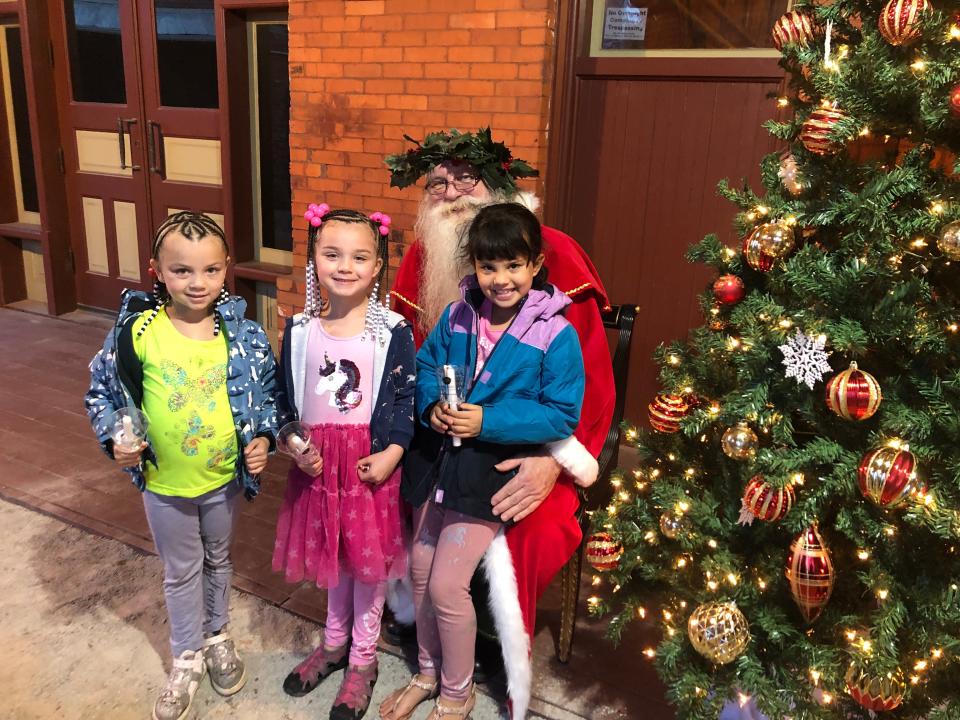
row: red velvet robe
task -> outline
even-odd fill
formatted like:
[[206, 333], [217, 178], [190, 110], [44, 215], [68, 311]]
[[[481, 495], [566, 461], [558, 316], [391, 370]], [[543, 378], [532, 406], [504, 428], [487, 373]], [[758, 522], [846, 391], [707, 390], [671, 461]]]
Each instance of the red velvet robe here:
[[[509, 528], [494, 541], [483, 562], [490, 588], [493, 613], [503, 650], [513, 717], [524, 718], [530, 697], [531, 675], [529, 659], [537, 601], [553, 578], [577, 549], [582, 535], [576, 519], [578, 500], [575, 483], [582, 479], [563, 472], [553, 490], [534, 513]], [[548, 280], [573, 299], [565, 315], [578, 333], [586, 371], [586, 386], [580, 421], [574, 436], [577, 449], [598, 457], [612, 420], [615, 392], [609, 348], [600, 314], [609, 305], [606, 292], [589, 257], [573, 239], [558, 230], [543, 226], [545, 264], [548, 269]], [[421, 245], [415, 241], [404, 255], [392, 292], [393, 308], [413, 324], [416, 344], [419, 348], [429, 329], [420, 326], [418, 301], [421, 270]]]

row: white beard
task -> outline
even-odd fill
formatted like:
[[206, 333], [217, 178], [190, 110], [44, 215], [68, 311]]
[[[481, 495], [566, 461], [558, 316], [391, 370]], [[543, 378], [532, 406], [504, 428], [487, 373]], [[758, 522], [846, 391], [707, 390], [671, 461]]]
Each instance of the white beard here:
[[462, 256], [463, 239], [469, 224], [486, 202], [467, 196], [462, 196], [452, 203], [435, 203], [426, 195], [419, 209], [414, 233], [421, 244], [423, 256], [418, 297], [421, 310], [419, 319], [423, 330], [428, 333], [435, 325], [445, 307], [460, 298], [459, 282], [470, 270], [469, 265]]
[[498, 191], [485, 201], [469, 196], [461, 196], [451, 203], [436, 203], [426, 194], [421, 203], [414, 229], [423, 254], [418, 296], [420, 308], [419, 321], [424, 334], [432, 330], [446, 306], [462, 298], [458, 283], [473, 270], [462, 252], [469, 224], [484, 205], [511, 201], [521, 203], [533, 212], [540, 203], [532, 194], [523, 192], [508, 198], [504, 192]]

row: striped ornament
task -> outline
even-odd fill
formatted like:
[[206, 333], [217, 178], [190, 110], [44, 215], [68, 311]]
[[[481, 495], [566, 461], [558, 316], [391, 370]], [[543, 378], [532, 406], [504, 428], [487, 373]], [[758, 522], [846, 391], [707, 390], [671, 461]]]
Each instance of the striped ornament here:
[[754, 517], [766, 522], [774, 522], [783, 518], [791, 509], [795, 501], [795, 494], [792, 484], [782, 488], [773, 486], [765, 482], [762, 476], [756, 475], [748, 483], [743, 494], [742, 500], [744, 509]]
[[878, 409], [882, 399], [881, 389], [875, 378], [869, 373], [859, 370], [856, 362], [851, 362], [849, 368], [835, 375], [826, 386], [826, 403], [830, 410], [843, 419], [861, 421], [870, 418]]
[[775, 257], [765, 252], [761, 247], [760, 236], [758, 232], [763, 226], [760, 226], [744, 239], [742, 252], [745, 260], [749, 266], [755, 270], [762, 272], [767, 272], [772, 268]]
[[878, 27], [881, 34], [891, 45], [898, 46], [911, 44], [920, 38], [921, 32], [920, 24], [922, 19], [921, 15], [931, 9], [928, 0], [889, 0], [879, 16]]
[[831, 136], [838, 122], [846, 118], [846, 113], [835, 108], [818, 108], [812, 112], [802, 125], [799, 136], [799, 140], [808, 151], [821, 156], [836, 154], [843, 145]]
[[815, 27], [810, 17], [804, 14], [794, 11], [785, 14], [778, 19], [771, 30], [774, 44], [778, 50], [782, 50], [783, 46], [789, 44], [796, 44], [804, 47], [808, 45], [815, 35]]
[[608, 571], [616, 568], [623, 553], [623, 547], [608, 532], [598, 532], [588, 538], [585, 549], [585, 557], [589, 565], [600, 572]]
[[688, 414], [693, 406], [692, 402], [682, 395], [665, 394], [661, 393], [657, 395], [648, 407], [648, 416], [651, 427], [657, 432], [666, 433], [677, 433], [680, 429], [680, 420]]
[[915, 457], [905, 445], [898, 448], [890, 446], [883, 446], [869, 451], [861, 460], [858, 469], [858, 485], [863, 496], [882, 508], [891, 509], [901, 507], [909, 500], [910, 496], [920, 489], [921, 483], [918, 477]]
[[791, 545], [785, 572], [793, 598], [805, 620], [810, 624], [818, 617], [827, 604], [832, 593], [835, 578], [833, 566], [829, 551], [814, 524], [803, 531]]

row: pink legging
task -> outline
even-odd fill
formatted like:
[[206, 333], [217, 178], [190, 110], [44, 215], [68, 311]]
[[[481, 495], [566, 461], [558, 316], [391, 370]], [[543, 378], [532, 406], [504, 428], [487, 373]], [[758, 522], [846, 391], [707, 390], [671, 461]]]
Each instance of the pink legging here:
[[419, 669], [423, 675], [436, 677], [439, 669], [442, 696], [458, 703], [468, 699], [473, 674], [476, 627], [476, 616], [470, 593], [470, 581], [482, 557], [501, 527], [501, 523], [480, 520], [427, 502], [415, 511], [414, 524], [416, 531], [412, 549], [411, 570], [416, 617]]
[[385, 599], [386, 583], [365, 583], [357, 580], [347, 572], [341, 571], [339, 585], [328, 590], [326, 626], [324, 636], [324, 646], [330, 649], [341, 647], [352, 637], [352, 642], [349, 659], [350, 664], [357, 666], [364, 666], [374, 662], [380, 630], [382, 614]]

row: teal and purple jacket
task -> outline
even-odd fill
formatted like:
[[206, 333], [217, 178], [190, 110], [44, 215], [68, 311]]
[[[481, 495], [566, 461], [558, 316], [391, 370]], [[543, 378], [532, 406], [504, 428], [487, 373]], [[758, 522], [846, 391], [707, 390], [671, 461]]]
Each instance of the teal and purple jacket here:
[[[436, 487], [440, 505], [481, 519], [496, 520], [491, 511], [490, 499], [512, 476], [495, 470], [493, 465], [516, 454], [519, 446], [538, 446], [570, 437], [578, 425], [585, 384], [584, 366], [577, 333], [561, 314], [572, 300], [547, 282], [542, 289], [531, 289], [519, 311], [490, 354], [485, 364], [476, 372], [479, 311], [483, 296], [474, 274], [461, 281], [462, 300], [447, 307], [417, 355], [416, 413], [419, 423], [428, 430], [419, 434], [409, 462], [405, 467], [404, 497], [418, 507]], [[429, 428], [429, 413], [442, 394], [436, 369], [446, 364], [464, 366], [466, 381], [465, 401], [484, 407], [480, 436], [464, 440], [457, 449]]]

